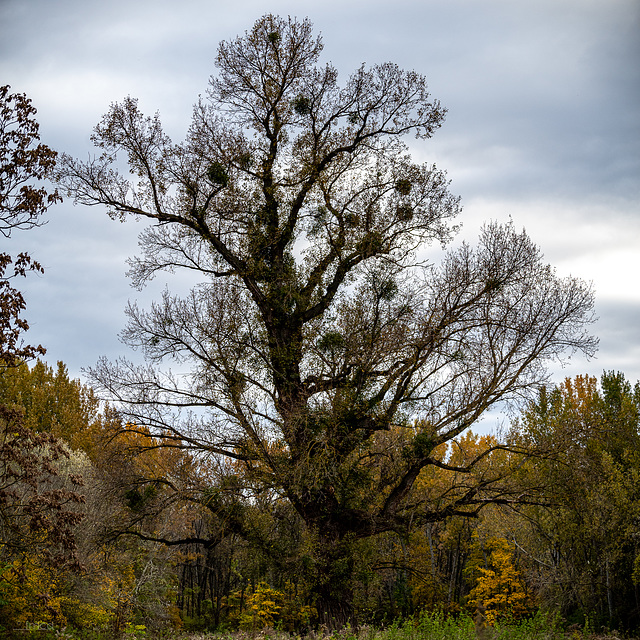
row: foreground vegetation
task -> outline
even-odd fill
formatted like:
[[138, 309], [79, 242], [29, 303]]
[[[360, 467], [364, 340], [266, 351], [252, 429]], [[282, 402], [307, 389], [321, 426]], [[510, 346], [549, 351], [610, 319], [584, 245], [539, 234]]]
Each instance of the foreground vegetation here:
[[[474, 640], [478, 638], [496, 640], [617, 640], [623, 637], [632, 640], [629, 636], [623, 636], [616, 631], [596, 633], [587, 626], [581, 627], [574, 625], [569, 628], [560, 624], [560, 620], [540, 615], [518, 622], [502, 622], [490, 628], [467, 616], [448, 617], [441, 614], [426, 614], [382, 628], [366, 626], [355, 629], [348, 627], [332, 632], [321, 629], [302, 636], [306, 640]], [[258, 632], [212, 633], [186, 633], [173, 630], [150, 633], [141, 625], [126, 628], [121, 636], [128, 640], [156, 639], [161, 640], [300, 640], [301, 636], [267, 628]], [[17, 637], [38, 638], [45, 640], [61, 639], [74, 640], [111, 640], [111, 635], [98, 632], [79, 633], [44, 625], [37, 629], [26, 629]]]

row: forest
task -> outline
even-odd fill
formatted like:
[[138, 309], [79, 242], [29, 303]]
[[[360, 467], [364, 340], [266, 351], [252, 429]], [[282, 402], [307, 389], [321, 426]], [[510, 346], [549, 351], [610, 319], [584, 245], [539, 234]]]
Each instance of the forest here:
[[[459, 198], [450, 193], [446, 173], [433, 165], [414, 162], [406, 137], [427, 140], [442, 126], [446, 110], [430, 96], [424, 76], [389, 63], [360, 68], [341, 86], [334, 66], [318, 64], [323, 44], [310, 22], [265, 15], [242, 37], [220, 43], [207, 95], [196, 104], [186, 140], [176, 144], [164, 133], [159, 116], [144, 116], [133, 97], [111, 105], [91, 135], [98, 154], [83, 162], [40, 143], [34, 107], [26, 96], [0, 87], [0, 230], [7, 239], [40, 224], [48, 208], [67, 196], [80, 205], [99, 207], [115, 219], [148, 221], [128, 274], [138, 289], [161, 272], [187, 271], [199, 280], [187, 294], [168, 291], [146, 311], [130, 303], [122, 342], [143, 354], [147, 364], [102, 359], [87, 371], [87, 383], [72, 379], [61, 361], [55, 370], [42, 359], [46, 348], [24, 343], [26, 303], [16, 282], [43, 267], [26, 253], [0, 253], [0, 632], [18, 637], [169, 637], [172, 633], [327, 634], [389, 633], [398, 637], [517, 637], [561, 637], [599, 631], [632, 633], [640, 629], [638, 523], [640, 386], [614, 371], [548, 384], [548, 366], [574, 353], [594, 355], [598, 340], [589, 333], [595, 299], [589, 283], [557, 276], [532, 240], [512, 224], [486, 223], [476, 246], [463, 243], [434, 265], [421, 253], [431, 244], [448, 245], [458, 229]], [[488, 411], [510, 406], [509, 424], [492, 433], [476, 427]]]
[[[23, 629], [36, 623], [80, 629], [102, 629], [122, 633], [144, 627], [150, 633], [161, 629], [251, 631], [273, 628], [300, 634], [316, 627], [317, 613], [311, 594], [316, 574], [312, 537], [290, 504], [272, 491], [248, 495], [241, 490], [251, 472], [243, 464], [233, 464], [223, 488], [216, 481], [218, 471], [184, 450], [161, 448], [152, 435], [112, 436], [123, 428], [117, 413], [103, 410], [92, 389], [69, 377], [62, 362], [55, 370], [39, 362], [3, 368], [0, 383], [5, 415], [8, 407], [22, 417], [19, 427], [3, 418], [2, 471], [1, 475], [3, 532], [0, 619], [5, 629]], [[473, 471], [473, 481], [503, 475], [513, 494], [536, 491], [537, 500], [523, 505], [492, 504], [473, 517], [454, 515], [436, 522], [420, 522], [404, 531], [348, 541], [351, 553], [348, 576], [356, 623], [381, 627], [426, 612], [473, 617], [481, 606], [488, 624], [529, 620], [541, 611], [560, 618], [566, 626], [631, 630], [638, 627], [638, 584], [640, 577], [637, 530], [640, 480], [640, 385], [631, 386], [620, 373], [607, 373], [599, 381], [584, 375], [541, 391], [514, 422], [505, 439], [540, 454], [528, 456], [495, 449], [496, 436], [466, 433], [433, 454], [455, 467], [492, 450]], [[425, 505], [462, 489], [458, 474], [434, 465], [418, 479], [417, 495]], [[172, 489], [178, 484], [201, 489], [209, 501], [230, 500], [224, 493], [238, 493], [226, 518], [202, 500], [176, 500]]]

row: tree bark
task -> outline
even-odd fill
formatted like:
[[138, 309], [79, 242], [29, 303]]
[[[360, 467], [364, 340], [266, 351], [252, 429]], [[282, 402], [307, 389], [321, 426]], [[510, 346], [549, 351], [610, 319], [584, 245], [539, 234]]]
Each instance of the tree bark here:
[[354, 561], [353, 550], [348, 540], [341, 536], [333, 536], [324, 540], [317, 546], [318, 553], [316, 564], [317, 576], [313, 590], [319, 625], [323, 625], [330, 630], [339, 630], [348, 625], [353, 627], [357, 626], [354, 614], [353, 599], [353, 578]]

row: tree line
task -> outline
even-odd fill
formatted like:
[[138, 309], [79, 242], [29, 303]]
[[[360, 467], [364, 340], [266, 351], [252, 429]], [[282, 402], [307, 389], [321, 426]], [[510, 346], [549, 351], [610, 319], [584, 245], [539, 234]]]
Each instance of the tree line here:
[[[621, 567], [635, 551], [625, 543], [590, 556], [597, 526], [603, 546], [612, 541], [606, 509], [617, 486], [616, 501], [632, 500], [633, 456], [627, 446], [636, 428], [637, 394], [618, 373], [604, 376], [600, 387], [585, 377], [552, 390], [544, 387], [547, 364], [575, 351], [592, 355], [593, 291], [579, 279], [558, 277], [528, 236], [509, 225], [486, 224], [476, 247], [464, 244], [431, 265], [422, 252], [432, 241], [446, 245], [455, 234], [460, 205], [441, 169], [412, 161], [406, 136], [428, 140], [442, 124], [446, 111], [429, 93], [424, 76], [389, 63], [360, 68], [341, 86], [332, 64], [319, 65], [322, 42], [309, 21], [265, 15], [243, 36], [221, 43], [206, 99], [197, 102], [185, 142], [173, 143], [163, 131], [159, 116], [144, 116], [133, 97], [112, 105], [91, 136], [99, 155], [84, 163], [41, 146], [29, 99], [3, 88], [3, 229], [32, 227], [60, 196], [25, 182], [49, 177], [80, 205], [101, 206], [114, 218], [142, 217], [150, 222], [141, 237], [142, 255], [131, 260], [131, 279], [139, 288], [160, 272], [187, 269], [201, 280], [185, 297], [168, 292], [147, 311], [130, 304], [124, 341], [145, 354], [147, 365], [101, 360], [90, 372], [90, 388], [69, 379], [62, 364], [57, 371], [24, 362], [45, 350], [22, 345], [24, 300], [2, 271], [3, 390], [3, 615], [34, 616], [82, 625], [180, 624], [221, 628], [335, 628], [365, 620], [382, 622], [423, 609], [477, 609], [490, 623], [501, 616], [526, 616], [541, 605], [569, 616], [594, 616], [604, 624], [634, 624], [631, 583]], [[472, 428], [492, 406], [529, 398], [521, 419], [500, 436], [478, 436]], [[611, 394], [628, 410], [627, 436], [615, 436], [619, 418]], [[631, 540], [633, 525], [619, 515], [616, 540]], [[580, 431], [585, 401], [600, 421]], [[15, 275], [40, 266], [20, 254]], [[572, 401], [578, 414], [573, 432], [566, 421]], [[124, 155], [129, 172], [116, 168]]]
[[[4, 404], [22, 415], [25, 430], [54, 439], [62, 453], [53, 462], [50, 444], [32, 449], [44, 468], [36, 468], [10, 456], [11, 425], [4, 423], [0, 481], [3, 531], [0, 618], [5, 629], [16, 629], [37, 621], [80, 628], [100, 627], [120, 632], [129, 627], [256, 630], [271, 626], [297, 633], [315, 627], [320, 619], [314, 594], [316, 541], [290, 504], [275, 493], [245, 494], [241, 484], [252, 469], [236, 464], [221, 483], [218, 469], [182, 450], [160, 447], [152, 434], [114, 437], [122, 428], [118, 414], [103, 410], [91, 389], [70, 378], [61, 362], [55, 370], [40, 362], [2, 368], [0, 390]], [[600, 380], [584, 375], [541, 390], [512, 425], [507, 438], [540, 453], [533, 457], [496, 449], [497, 436], [466, 433], [436, 453], [452, 467], [487, 453], [469, 483], [503, 472], [512, 492], [537, 493], [536, 501], [518, 505], [490, 504], [475, 517], [455, 515], [427, 524], [419, 518], [405, 531], [349, 540], [349, 563], [342, 567], [353, 596], [353, 621], [382, 625], [426, 611], [476, 614], [480, 608], [488, 624], [526, 618], [541, 610], [575, 624], [631, 630], [638, 626], [638, 518], [640, 385], [633, 386], [619, 373], [606, 373]], [[426, 505], [448, 493], [460, 490], [460, 480], [435, 465], [418, 480], [417, 494]], [[208, 495], [208, 501], [174, 497], [177, 484]], [[40, 496], [39, 523], [34, 528], [28, 506]], [[79, 497], [62, 504], [47, 502], [48, 494]], [[60, 514], [74, 515], [66, 521], [66, 535], [60, 536]], [[220, 516], [220, 500], [229, 502], [226, 519]]]

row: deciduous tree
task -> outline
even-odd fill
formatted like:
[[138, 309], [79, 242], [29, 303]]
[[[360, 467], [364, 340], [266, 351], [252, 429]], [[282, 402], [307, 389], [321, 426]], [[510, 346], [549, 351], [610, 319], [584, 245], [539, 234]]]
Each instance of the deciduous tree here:
[[531, 581], [543, 606], [559, 611], [567, 618], [581, 623], [587, 616], [595, 623], [619, 628], [636, 629], [640, 615], [637, 598], [638, 575], [633, 568], [639, 566], [638, 533], [640, 474], [640, 385], [631, 386], [621, 373], [604, 373], [599, 384], [595, 377], [578, 376], [550, 389], [544, 388], [535, 402], [524, 412], [520, 429], [522, 436], [534, 442], [537, 448], [548, 452], [545, 458], [530, 461], [523, 469], [526, 483], [533, 481], [545, 486], [547, 506], [529, 507], [524, 512], [528, 519], [514, 536], [521, 548], [526, 550], [534, 568]]
[[[24, 585], [31, 575], [43, 575], [44, 568], [76, 566], [74, 528], [82, 517], [77, 508], [83, 499], [77, 491], [82, 481], [76, 474], [59, 474], [60, 464], [70, 456], [66, 446], [50, 432], [37, 433], [24, 424], [24, 410], [13, 400], [3, 395], [0, 399], [0, 562], [2, 566], [1, 588], [11, 586], [18, 598], [24, 596], [32, 585]], [[39, 142], [39, 126], [34, 117], [36, 111], [25, 94], [10, 94], [8, 85], [0, 88], [0, 233], [8, 239], [16, 229], [30, 229], [43, 223], [42, 216], [49, 206], [60, 199], [57, 191], [50, 192], [39, 182], [49, 176], [55, 164], [56, 153]], [[42, 272], [42, 267], [25, 253], [19, 253], [16, 258], [4, 252], [0, 254], [0, 376], [23, 361], [44, 353], [44, 347], [24, 344], [22, 333], [29, 327], [22, 315], [26, 305], [21, 292], [13, 286], [13, 278], [26, 276], [29, 271]], [[5, 601], [0, 612], [0, 625], [7, 621], [6, 612], [13, 607]], [[39, 597], [46, 607], [48, 594], [40, 592]], [[25, 609], [36, 615], [27, 599]], [[34, 558], [39, 566], [35, 570]]]
[[[29, 98], [22, 94], [10, 94], [8, 85], [0, 86], [0, 233], [7, 238], [17, 229], [28, 229], [43, 224], [42, 216], [50, 205], [60, 200], [58, 191], [50, 192], [39, 182], [50, 176], [55, 164], [57, 153], [39, 141], [39, 126], [34, 117], [36, 112]], [[29, 328], [21, 314], [26, 306], [23, 296], [11, 283], [12, 278], [25, 276], [29, 270], [42, 272], [42, 266], [23, 252], [14, 258], [4, 251], [0, 255], [0, 361], [10, 364], [17, 358], [28, 359], [45, 352], [42, 346], [35, 347], [22, 344], [20, 335]]]
[[[463, 432], [497, 402], [522, 395], [545, 378], [545, 363], [575, 349], [591, 354], [596, 342], [585, 333], [594, 304], [589, 286], [574, 278], [557, 278], [528, 237], [511, 226], [487, 225], [476, 249], [466, 245], [447, 254], [439, 268], [426, 263], [420, 251], [431, 242], [448, 243], [460, 207], [441, 169], [412, 161], [405, 138], [429, 139], [442, 123], [446, 111], [430, 97], [424, 76], [389, 63], [360, 68], [340, 87], [335, 67], [317, 64], [323, 45], [308, 22], [266, 15], [243, 37], [221, 43], [207, 97], [196, 104], [186, 141], [175, 145], [162, 130], [159, 116], [144, 117], [133, 97], [112, 105], [92, 135], [102, 155], [86, 163], [65, 156], [58, 178], [79, 204], [105, 206], [113, 218], [142, 217], [153, 223], [141, 236], [142, 255], [131, 262], [132, 282], [140, 287], [162, 270], [187, 269], [203, 279], [186, 298], [168, 292], [146, 312], [131, 304], [124, 340], [145, 353], [150, 366], [101, 361], [93, 371], [95, 383], [130, 416], [130, 429], [150, 429], [167, 446], [187, 447], [198, 454], [238, 460], [246, 472], [200, 498], [212, 510], [224, 511], [243, 530], [242, 508], [230, 508], [252, 494], [267, 492], [291, 504], [315, 540], [315, 589], [321, 621], [339, 625], [350, 617], [350, 540], [405, 528], [413, 513], [413, 488], [422, 471], [435, 464], [465, 479], [482, 458], [449, 465], [432, 452]], [[456, 514], [473, 514], [491, 500], [514, 498], [491, 494], [490, 484], [482, 481], [421, 512], [425, 522]], [[402, 457], [383, 474], [379, 473], [391, 428], [404, 430]], [[120, 153], [128, 159], [130, 176], [119, 173], [114, 163]], [[174, 360], [187, 375], [162, 371], [159, 364]]]

